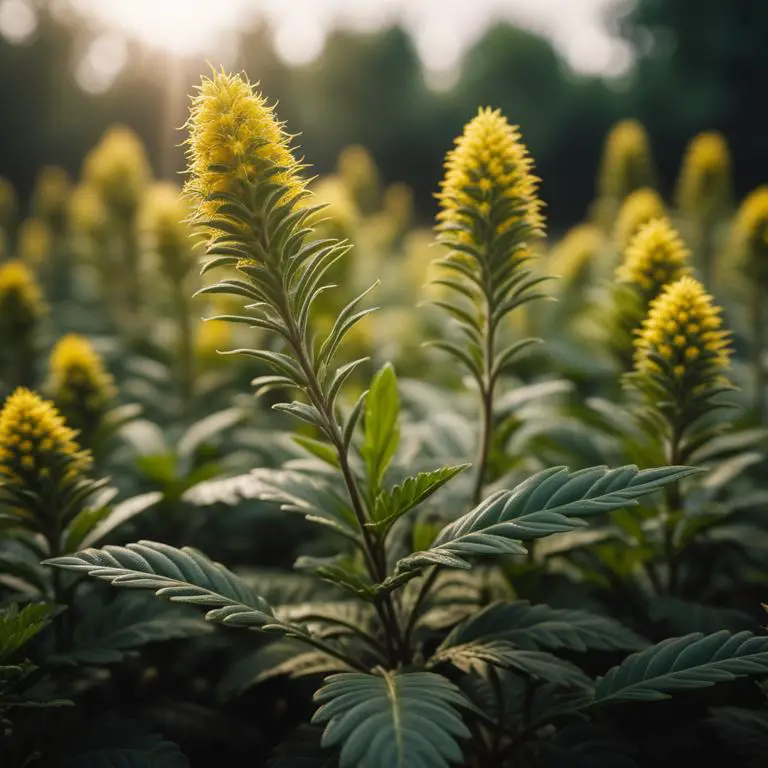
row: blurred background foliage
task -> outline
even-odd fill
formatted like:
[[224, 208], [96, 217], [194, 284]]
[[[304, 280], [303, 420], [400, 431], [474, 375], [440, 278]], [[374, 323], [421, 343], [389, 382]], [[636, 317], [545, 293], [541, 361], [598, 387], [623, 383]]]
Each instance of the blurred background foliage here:
[[[764, 133], [768, 109], [764, 96], [764, 75], [768, 68], [768, 4], [751, 0], [640, 0], [608, 6], [606, 21], [634, 49], [634, 61], [627, 74], [610, 78], [578, 75], [570, 69], [549, 40], [505, 23], [493, 26], [465, 53], [451, 87], [431, 88], [412, 39], [397, 25], [374, 32], [331, 31], [318, 58], [303, 66], [287, 67], [275, 53], [267, 27], [244, 30], [235, 67], [247, 70], [280, 105], [280, 117], [301, 134], [302, 151], [320, 175], [332, 171], [343, 148], [360, 143], [370, 150], [385, 184], [401, 180], [412, 187], [417, 221], [434, 215], [433, 193], [445, 153], [458, 130], [481, 104], [498, 107], [520, 126], [537, 164], [552, 232], [560, 233], [583, 218], [594, 196], [594, 172], [608, 128], [620, 118], [635, 117], [648, 129], [659, 174], [659, 189], [666, 198], [672, 191], [682, 152], [690, 136], [707, 129], [723, 132], [732, 148], [736, 197], [740, 198], [760, 182], [768, 157]], [[167, 179], [184, 166], [177, 129], [185, 120], [186, 94], [207, 68], [200, 57], [178, 58], [129, 42], [128, 65], [106, 92], [95, 94], [82, 89], [75, 78], [76, 60], [82, 49], [81, 29], [52, 13], [46, 4], [38, 4], [36, 33], [20, 45], [0, 37], [0, 100], [6, 106], [0, 125], [0, 173], [13, 181], [23, 201], [29, 199], [38, 167], [53, 162], [77, 176], [83, 158], [111, 123], [130, 125], [145, 142], [152, 165]]]

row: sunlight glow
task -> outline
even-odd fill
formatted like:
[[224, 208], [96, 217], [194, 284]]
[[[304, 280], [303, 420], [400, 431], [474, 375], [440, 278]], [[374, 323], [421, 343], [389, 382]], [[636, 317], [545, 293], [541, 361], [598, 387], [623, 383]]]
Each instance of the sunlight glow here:
[[0, 35], [10, 42], [16, 44], [21, 44], [30, 40], [37, 28], [38, 21], [34, 10], [26, 0], [1, 0], [0, 5]]

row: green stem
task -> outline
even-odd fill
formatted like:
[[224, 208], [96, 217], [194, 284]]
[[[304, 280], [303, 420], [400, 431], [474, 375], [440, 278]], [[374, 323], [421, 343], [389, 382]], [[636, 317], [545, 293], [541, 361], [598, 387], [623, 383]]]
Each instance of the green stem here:
[[754, 379], [754, 400], [755, 410], [759, 423], [763, 423], [765, 419], [765, 389], [766, 381], [764, 361], [765, 344], [766, 338], [763, 287], [759, 281], [755, 280], [753, 286], [752, 309], [752, 321], [753, 351], [752, 360]]
[[412, 637], [420, 612], [422, 606], [429, 593], [433, 587], [439, 574], [440, 569], [439, 566], [433, 566], [429, 573], [423, 579], [411, 610], [404, 632], [404, 643], [410, 650]]
[[[677, 524], [677, 518], [682, 506], [682, 496], [679, 482], [675, 481], [667, 486], [665, 490], [666, 500], [666, 516], [664, 534], [664, 548], [668, 571], [668, 592], [673, 595], [676, 593], [679, 574], [679, 562], [674, 537]], [[668, 462], [670, 466], [676, 466], [681, 463], [680, 448], [682, 432], [678, 423], [674, 423], [672, 427], [672, 433], [670, 441]]]

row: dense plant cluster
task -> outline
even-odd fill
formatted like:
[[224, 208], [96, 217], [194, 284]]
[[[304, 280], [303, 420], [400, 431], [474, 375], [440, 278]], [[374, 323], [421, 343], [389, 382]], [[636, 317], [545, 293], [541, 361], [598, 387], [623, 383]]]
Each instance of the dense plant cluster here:
[[447, 766], [656, 766], [703, 759], [760, 766], [768, 753], [768, 638], [760, 628], [768, 554], [764, 469], [766, 192], [760, 188], [734, 211], [727, 143], [717, 134], [698, 135], [684, 155], [674, 207], [659, 196], [649, 137], [637, 121], [619, 123], [608, 137], [589, 219], [561, 237], [548, 233], [533, 164], [520, 132], [500, 111], [481, 107], [447, 153], [435, 231], [413, 224], [410, 190], [398, 183], [382, 191], [377, 169], [362, 146], [344, 150], [336, 174], [315, 180], [266, 97], [242, 75], [213, 72], [191, 100], [185, 189], [153, 180], [140, 142], [126, 127], [113, 127], [86, 159], [76, 185], [57, 167], [42, 170], [27, 220], [1, 223], [8, 259], [0, 265], [0, 725], [2, 766], [135, 767], [238, 765], [441, 768]]

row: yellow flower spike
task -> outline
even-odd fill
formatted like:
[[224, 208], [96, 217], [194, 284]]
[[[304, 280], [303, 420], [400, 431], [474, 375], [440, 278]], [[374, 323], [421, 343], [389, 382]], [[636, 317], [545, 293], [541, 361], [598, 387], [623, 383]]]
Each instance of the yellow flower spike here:
[[23, 336], [29, 333], [39, 319], [47, 310], [39, 287], [29, 269], [20, 260], [12, 260], [0, 266], [0, 335], [6, 343], [13, 343], [19, 340], [18, 336]]
[[648, 136], [642, 124], [634, 119], [626, 119], [615, 124], [607, 136], [603, 151], [598, 182], [598, 190], [600, 199], [609, 199], [620, 202], [637, 189], [654, 186], [655, 174]]
[[737, 247], [745, 261], [745, 265], [749, 274], [762, 282], [768, 281], [768, 185], [763, 185], [752, 191], [743, 201], [735, 217], [733, 225], [733, 232]]
[[716, 132], [704, 132], [693, 138], [686, 149], [678, 181], [676, 196], [678, 208], [685, 217], [691, 220], [708, 221], [717, 216], [722, 215], [729, 202], [731, 191], [731, 161], [728, 146], [724, 137]]
[[76, 440], [76, 432], [66, 425], [63, 418], [53, 405], [28, 389], [18, 388], [6, 401], [0, 415], [0, 483], [16, 490], [39, 494], [41, 480], [54, 474], [64, 481], [74, 481], [88, 471], [92, 460], [89, 452], [81, 450]]
[[369, 214], [376, 210], [379, 204], [380, 192], [380, 182], [379, 171], [373, 159], [367, 149], [360, 145], [350, 145], [340, 152], [337, 164], [337, 170], [340, 177], [359, 209], [365, 214]]
[[690, 252], [667, 218], [661, 218], [652, 220], [641, 226], [630, 242], [624, 253], [623, 263], [616, 270], [615, 277], [617, 282], [628, 285], [641, 297], [644, 306], [657, 295], [666, 283], [674, 282], [691, 272], [689, 264]]
[[17, 256], [26, 264], [33, 268], [37, 269], [47, 261], [52, 249], [53, 240], [50, 228], [44, 219], [31, 217], [26, 219], [21, 223], [18, 233]]
[[[686, 390], [700, 392], [718, 385], [722, 380], [722, 374], [729, 366], [729, 361], [732, 351], [729, 345], [730, 333], [722, 328], [721, 310], [699, 282], [689, 276], [685, 276], [677, 281], [666, 286], [659, 296], [651, 303], [649, 311], [635, 342], [635, 372], [655, 376], [661, 373], [652, 355], [658, 355], [669, 364], [676, 383], [681, 384], [685, 381]], [[676, 322], [683, 313], [694, 322], [685, 326]], [[676, 325], [676, 330], [671, 332], [667, 328], [672, 324]]]
[[146, 250], [158, 256], [160, 260], [160, 266], [171, 279], [178, 280], [182, 279], [194, 265], [192, 232], [187, 220], [191, 212], [188, 200], [184, 197], [180, 188], [169, 182], [158, 182], [150, 187], [142, 203], [139, 216], [139, 230], [144, 240]]
[[614, 239], [617, 246], [622, 251], [627, 247], [634, 236], [643, 225], [654, 219], [665, 217], [664, 205], [657, 192], [648, 187], [634, 190], [624, 201], [619, 209], [614, 228]]
[[133, 131], [126, 126], [119, 125], [109, 128], [97, 146], [86, 157], [83, 173], [84, 181], [95, 188], [109, 209], [120, 217], [131, 217], [135, 211], [151, 175], [148, 161], [141, 141]]
[[68, 212], [69, 230], [75, 234], [85, 236], [99, 243], [104, 237], [109, 225], [109, 213], [99, 192], [93, 185], [82, 183], [74, 189], [69, 201]]
[[550, 272], [561, 277], [568, 283], [591, 268], [599, 252], [605, 246], [605, 238], [600, 228], [592, 224], [585, 223], [577, 225], [571, 228], [550, 252], [548, 268]]
[[479, 217], [487, 220], [493, 218], [491, 237], [497, 237], [517, 224], [523, 224], [525, 231], [524, 237], [535, 239], [543, 237], [544, 225], [541, 213], [542, 203], [537, 196], [538, 180], [532, 173], [533, 163], [516, 127], [511, 126], [499, 110], [481, 108], [476, 117], [467, 124], [462, 135], [455, 140], [456, 147], [449, 152], [445, 164], [446, 172], [438, 198], [441, 208], [438, 218], [438, 226], [448, 242], [452, 239], [462, 242], [480, 244], [483, 239], [477, 229], [477, 219], [466, 210], [472, 210]]
[[218, 193], [225, 193], [247, 203], [250, 198], [248, 187], [268, 180], [284, 186], [283, 202], [293, 199], [304, 191], [306, 182], [301, 175], [302, 166], [296, 161], [291, 148], [291, 139], [275, 116], [274, 110], [244, 75], [231, 75], [216, 71], [211, 78], [204, 78], [192, 103], [188, 125], [187, 156], [190, 176], [185, 187], [198, 205], [194, 216], [200, 220], [210, 219], [217, 214], [223, 203], [210, 197]]
[[56, 230], [60, 229], [63, 225], [72, 184], [68, 173], [62, 168], [58, 166], [47, 166], [41, 169], [36, 181], [33, 200], [33, 209], [36, 216]]
[[313, 195], [302, 200], [301, 205], [325, 205], [324, 209], [317, 216], [318, 222], [315, 228], [317, 235], [321, 237], [331, 237], [341, 240], [354, 240], [360, 220], [360, 214], [355, 201], [343, 181], [338, 176], [327, 176], [318, 180], [311, 188]]
[[88, 339], [76, 334], [68, 334], [60, 339], [52, 350], [49, 363], [50, 373], [46, 389], [66, 419], [68, 424], [86, 433], [97, 425], [116, 393], [112, 376], [107, 372], [101, 359]]

